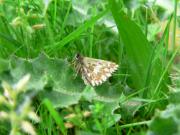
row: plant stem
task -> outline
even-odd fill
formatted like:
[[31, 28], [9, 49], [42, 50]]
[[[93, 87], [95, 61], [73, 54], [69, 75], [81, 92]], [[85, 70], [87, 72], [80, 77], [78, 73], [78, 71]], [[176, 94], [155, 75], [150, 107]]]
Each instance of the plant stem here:
[[133, 123], [122, 125], [121, 124], [120, 128], [127, 128], [135, 126], [144, 125], [145, 125], [149, 124], [151, 120], [146, 121]]
[[176, 18], [177, 14], [177, 1], [179, 0], [173, 0], [175, 1], [174, 4], [174, 13], [173, 26], [173, 34], [172, 39], [173, 37], [172, 42], [172, 51], [175, 51], [176, 37], [176, 26], [177, 16]]

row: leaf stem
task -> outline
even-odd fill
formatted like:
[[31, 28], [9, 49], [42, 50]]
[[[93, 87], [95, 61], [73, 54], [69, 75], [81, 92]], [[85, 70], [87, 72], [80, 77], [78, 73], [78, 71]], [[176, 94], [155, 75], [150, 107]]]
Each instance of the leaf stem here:
[[176, 37], [176, 26], [177, 16], [176, 18], [177, 14], [177, 0], [173, 0], [175, 1], [174, 4], [174, 14], [173, 27], [173, 35], [172, 39], [173, 37], [172, 42], [172, 51], [175, 51]]
[[149, 124], [151, 120], [149, 120], [147, 121], [137, 122], [123, 125], [120, 126], [120, 128], [127, 128], [135, 126], [144, 125], [148, 125]]

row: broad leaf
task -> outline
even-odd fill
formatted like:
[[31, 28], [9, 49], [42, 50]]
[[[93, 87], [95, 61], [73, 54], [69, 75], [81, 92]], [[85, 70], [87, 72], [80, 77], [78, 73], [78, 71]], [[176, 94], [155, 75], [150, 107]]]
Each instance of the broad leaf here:
[[[107, 82], [105, 83], [101, 86], [93, 88], [89, 86], [85, 89], [85, 85], [80, 75], [76, 76], [73, 75], [77, 74], [73, 70], [73, 68], [67, 60], [59, 59], [54, 59], [50, 58], [44, 54], [42, 54], [36, 58], [28, 60], [16, 57], [11, 58], [10, 75], [8, 75], [13, 77], [11, 78], [12, 82], [14, 82], [18, 80], [23, 76], [28, 73], [32, 74], [31, 75], [31, 79], [29, 83], [28, 84], [27, 89], [32, 90], [38, 92], [39, 90], [39, 95], [42, 99], [47, 98], [51, 101], [55, 108], [56, 107], [67, 107], [73, 104], [77, 104], [82, 97], [86, 100], [90, 101], [90, 102], [94, 100], [102, 102], [106, 106], [107, 104], [107, 111], [113, 113], [113, 109], [114, 110], [119, 107], [118, 105], [118, 101], [122, 91], [119, 86], [121, 86], [118, 84], [114, 85]], [[10, 78], [6, 80], [9, 82]]]
[[180, 114], [179, 116], [180, 112], [180, 105], [175, 105], [171, 104], [169, 105], [168, 105], [166, 110], [161, 112], [158, 112], [157, 114], [152, 120], [149, 126], [149, 130], [147, 134], [150, 135], [163, 135], [161, 134], [166, 135], [176, 135], [180, 134]]
[[146, 99], [147, 96], [150, 97], [154, 96], [155, 94], [158, 95], [161, 88], [163, 87], [164, 92], [168, 88], [164, 87], [167, 82], [167, 76], [163, 76], [163, 80], [161, 80], [161, 77], [163, 73], [164, 68], [162, 65], [162, 63], [159, 58], [155, 59], [154, 58], [154, 52], [153, 48], [149, 42], [148, 41], [146, 37], [143, 33], [139, 26], [133, 21], [122, 11], [121, 7], [121, 3], [114, 0], [109, 0], [109, 3], [111, 11], [115, 21], [118, 28], [119, 34], [124, 46], [125, 50], [125, 56], [126, 54], [129, 69], [128, 70], [130, 73], [130, 77], [134, 85], [130, 87], [136, 88], [138, 90], [144, 88], [146, 88], [143, 94], [143, 95]]
[[130, 71], [132, 75], [132, 79], [135, 87], [139, 89], [144, 87], [145, 85], [146, 76], [152, 50], [152, 49], [148, 42], [146, 38], [140, 29], [134, 22], [130, 20], [126, 14], [121, 10], [120, 3], [117, 3], [113, 0], [109, 0], [109, 3], [111, 11], [115, 21], [118, 28], [119, 34], [121, 39], [122, 39], [126, 54], [129, 66], [129, 71]]

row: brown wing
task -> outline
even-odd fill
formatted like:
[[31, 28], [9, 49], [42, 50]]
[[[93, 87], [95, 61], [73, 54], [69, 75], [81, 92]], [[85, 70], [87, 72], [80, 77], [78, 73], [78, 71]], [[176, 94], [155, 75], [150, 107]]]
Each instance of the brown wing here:
[[82, 79], [84, 80], [85, 84], [90, 84], [88, 85], [96, 86], [101, 84], [107, 80], [112, 74], [113, 72], [117, 70], [118, 66], [118, 65], [113, 62], [111, 62], [103, 60], [96, 59], [85, 57], [83, 59], [83, 65], [84, 63], [82, 70]]

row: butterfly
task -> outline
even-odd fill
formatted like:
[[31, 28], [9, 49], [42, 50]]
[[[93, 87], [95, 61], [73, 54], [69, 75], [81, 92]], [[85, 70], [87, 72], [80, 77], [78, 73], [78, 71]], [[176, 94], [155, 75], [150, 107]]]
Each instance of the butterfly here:
[[118, 69], [119, 66], [116, 63], [104, 60], [96, 59], [88, 57], [85, 57], [81, 55], [78, 53], [75, 57], [73, 62], [75, 69], [77, 73], [77, 74], [81, 74], [83, 80], [86, 85], [96, 86], [100, 85], [108, 79], [112, 74], [114, 72]]

